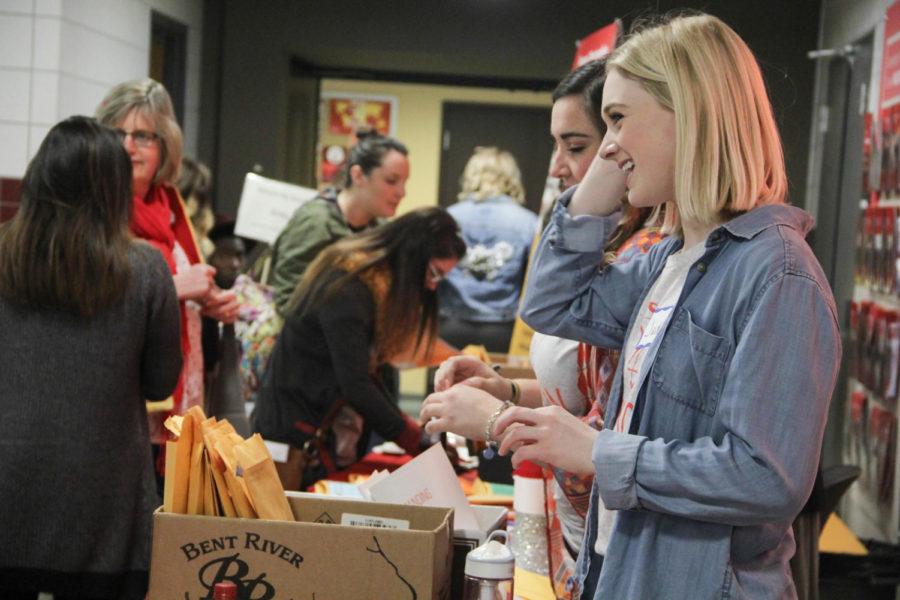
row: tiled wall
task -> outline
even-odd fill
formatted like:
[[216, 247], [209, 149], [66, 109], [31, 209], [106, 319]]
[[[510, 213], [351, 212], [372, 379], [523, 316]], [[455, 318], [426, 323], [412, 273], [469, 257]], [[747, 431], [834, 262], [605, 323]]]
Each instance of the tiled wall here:
[[[156, 10], [188, 26], [188, 52], [186, 106], [184, 125], [186, 153], [193, 154], [196, 147], [200, 80], [200, 52], [202, 36], [202, 0], [0, 0], [0, 178], [20, 178], [50, 127], [61, 119], [77, 114], [92, 115], [103, 96], [117, 82], [148, 76], [151, 10]], [[7, 203], [6, 197], [0, 197], [0, 203]]]

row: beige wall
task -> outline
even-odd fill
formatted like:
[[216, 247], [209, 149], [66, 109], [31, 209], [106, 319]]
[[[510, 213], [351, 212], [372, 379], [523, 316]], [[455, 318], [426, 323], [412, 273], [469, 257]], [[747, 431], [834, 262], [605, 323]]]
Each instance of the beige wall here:
[[[397, 98], [396, 137], [409, 147], [411, 171], [407, 186], [407, 195], [400, 208], [401, 213], [423, 206], [437, 205], [438, 201], [442, 124], [442, 103], [446, 101], [547, 106], [551, 105], [551, 95], [546, 92], [511, 91], [466, 87], [340, 80], [322, 80], [321, 93], [337, 92], [376, 95], [393, 96]], [[408, 395], [423, 395], [425, 388], [425, 369], [408, 369], [401, 373], [401, 393]], [[549, 131], [546, 139], [534, 141], [549, 143]]]
[[[418, 207], [438, 204], [441, 141], [442, 103], [446, 101], [541, 106], [551, 106], [551, 95], [546, 92], [509, 91], [467, 87], [339, 80], [322, 80], [321, 93], [337, 92], [392, 96], [397, 97], [396, 137], [406, 145], [410, 152], [411, 173], [407, 186], [407, 196], [401, 205], [401, 213]], [[546, 139], [535, 141], [550, 143], [549, 132]]]

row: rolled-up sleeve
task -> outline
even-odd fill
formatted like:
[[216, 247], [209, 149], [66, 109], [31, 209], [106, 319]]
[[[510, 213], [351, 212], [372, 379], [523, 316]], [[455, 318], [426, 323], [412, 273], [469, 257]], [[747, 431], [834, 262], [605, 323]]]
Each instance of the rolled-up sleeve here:
[[637, 256], [624, 263], [615, 262], [600, 269], [605, 242], [618, 223], [620, 213], [604, 217], [581, 215], [574, 217], [568, 214], [567, 207], [574, 190], [569, 190], [561, 197], [555, 208], [549, 224], [541, 238], [530, 268], [521, 314], [524, 321], [535, 330], [545, 334], [582, 341], [601, 347], [618, 348], [622, 346], [631, 314], [650, 276], [651, 266], [660, 255], [658, 244], [649, 254]]

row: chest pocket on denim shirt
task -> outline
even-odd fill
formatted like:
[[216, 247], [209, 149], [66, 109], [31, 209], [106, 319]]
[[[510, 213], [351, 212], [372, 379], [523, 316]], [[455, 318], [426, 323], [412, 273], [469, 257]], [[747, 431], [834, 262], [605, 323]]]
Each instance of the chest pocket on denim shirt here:
[[711, 416], [716, 410], [724, 378], [726, 364], [731, 352], [730, 342], [701, 328], [692, 321], [690, 312], [680, 307], [662, 341], [651, 372], [652, 382], [664, 396]]

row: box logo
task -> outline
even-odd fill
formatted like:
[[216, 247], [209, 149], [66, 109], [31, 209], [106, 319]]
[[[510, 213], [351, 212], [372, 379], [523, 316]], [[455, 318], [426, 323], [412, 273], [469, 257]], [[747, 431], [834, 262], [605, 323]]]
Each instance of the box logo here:
[[212, 600], [215, 584], [222, 582], [233, 582], [238, 588], [238, 596], [250, 600], [271, 600], [275, 598], [276, 589], [266, 578], [266, 572], [255, 575], [251, 574], [249, 564], [241, 558], [241, 553], [259, 552], [277, 557], [299, 570], [304, 557], [291, 548], [252, 532], [247, 531], [242, 538], [236, 535], [224, 536], [183, 544], [180, 548], [188, 563], [213, 552], [239, 550], [231, 554], [215, 557], [201, 565], [197, 570], [198, 579], [206, 594], [199, 600]]

